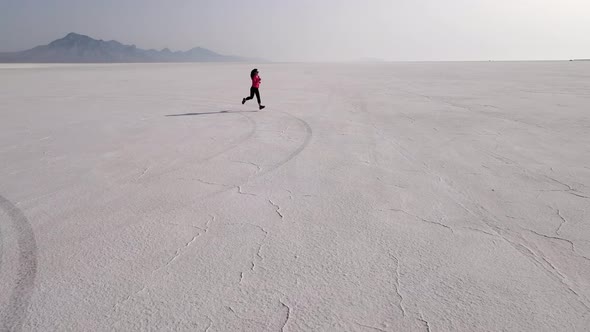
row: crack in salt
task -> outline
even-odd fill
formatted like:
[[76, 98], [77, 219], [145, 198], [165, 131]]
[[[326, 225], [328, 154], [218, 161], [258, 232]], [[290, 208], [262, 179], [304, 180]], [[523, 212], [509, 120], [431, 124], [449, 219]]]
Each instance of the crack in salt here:
[[400, 279], [401, 279], [399, 270], [400, 268], [400, 262], [398, 258], [394, 255], [390, 253], [389, 254], [390, 256], [394, 261], [395, 259], [396, 267], [395, 289], [399, 299], [399, 303], [398, 305], [404, 317], [406, 316], [406, 312], [403, 303], [404, 299], [400, 291], [401, 289]]
[[[257, 259], [261, 261], [265, 259], [262, 255], [262, 249], [269, 234], [269, 232], [263, 227], [259, 225], [248, 223], [234, 223], [232, 224], [225, 224], [228, 225], [241, 226], [245, 225], [254, 227], [258, 229], [262, 232], [263, 232], [264, 236], [260, 241], [258, 244], [258, 248], [257, 248], [255, 256], [251, 262], [250, 272], [254, 272], [256, 267], [255, 260]], [[240, 284], [245, 276], [243, 272], [241, 272], [240, 280]]]
[[190, 245], [192, 245], [201, 234], [199, 233], [198, 235], [193, 237], [188, 243], [184, 245], [184, 247], [177, 249], [175, 255], [162, 267], [156, 270], [157, 271], [167, 267], [168, 266], [184, 253]]
[[425, 327], [427, 332], [430, 332], [431, 330], [429, 322], [425, 320], [422, 313], [420, 313], [420, 317], [418, 319], [424, 326]]
[[147, 289], [147, 286], [145, 286], [140, 289], [140, 290], [129, 295], [124, 299], [123, 300], [118, 302], [113, 306], [113, 310], [116, 312], [118, 312], [120, 306], [121, 306], [128, 302], [131, 298], [136, 296], [141, 293]]
[[119, 307], [126, 303], [132, 298], [146, 290], [154, 277], [156, 273], [166, 268], [185, 252], [197, 239], [202, 233], [199, 233], [195, 236], [187, 243], [182, 247], [176, 250], [175, 255], [170, 259], [169, 259], [167, 263], [160, 267], [152, 271], [151, 276], [148, 282], [138, 291], [128, 296], [123, 300], [115, 304], [113, 308], [115, 312], [118, 312]]
[[216, 216], [212, 214], [210, 214], [211, 219], [206, 222], [206, 231], [208, 231], [210, 223], [214, 222], [216, 220]]
[[[530, 259], [532, 263], [536, 265], [564, 287], [572, 294], [575, 295], [577, 301], [588, 310], [590, 310], [586, 297], [578, 294], [558, 270], [554, 269], [554, 266], [550, 264], [546, 259], [540, 257], [533, 251], [525, 245], [524, 245], [527, 241], [520, 236], [514, 234], [508, 230], [498, 226], [498, 218], [481, 205], [471, 201], [479, 211], [477, 213], [468, 207], [458, 199], [452, 199], [455, 203], [470, 214], [481, 219], [481, 221], [489, 227], [514, 248], [526, 257]], [[464, 194], [455, 190], [452, 186], [445, 182], [450, 189], [455, 191], [456, 194], [463, 196]], [[462, 198], [469, 202], [469, 200], [464, 197]], [[549, 268], [546, 266], [549, 264]]]
[[357, 322], [353, 322], [357, 325], [361, 327], [362, 327], [376, 331], [382, 332], [386, 332], [388, 331], [379, 328], [363, 324]]
[[164, 224], [165, 224], [178, 227], [189, 227], [200, 230], [204, 232], [207, 232], [207, 229], [202, 228], [198, 226], [192, 225], [185, 225], [169, 222], [164, 222]]
[[280, 211], [280, 206], [276, 204], [271, 200], [269, 198], [269, 202], [274, 208], [275, 206], [275, 212], [279, 215], [281, 219], [284, 219], [284, 217], [282, 213]]
[[244, 192], [243, 193], [241, 185], [240, 185], [236, 187], [237, 189], [238, 194], [245, 195], [253, 196], [257, 196], [256, 194]]
[[[262, 261], [264, 258], [261, 254], [262, 247], [263, 247], [265, 242], [267, 238], [269, 233], [263, 228], [259, 226], [258, 226], [264, 234], [264, 238], [261, 241], [257, 250], [256, 255], [257, 258]], [[254, 266], [253, 266], [252, 270], [254, 270]], [[254, 265], [254, 263], [252, 264]]]
[[559, 226], [556, 231], [556, 234], [559, 235], [560, 235], [560, 231], [563, 225], [567, 223], [567, 220], [564, 218], [559, 209], [556, 209], [556, 212], [560, 219], [562, 220]]
[[232, 186], [224, 184], [223, 184], [211, 182], [200, 179], [197, 179], [195, 180], [204, 184], [217, 186], [224, 187], [228, 188]]
[[525, 229], [528, 231], [538, 236], [552, 240], [560, 241], [568, 243], [570, 246], [572, 251], [576, 256], [590, 261], [590, 258], [587, 257], [577, 252], [574, 242], [570, 240], [560, 237], [550, 236], [534, 231], [535, 230]]
[[567, 189], [563, 190], [540, 190], [543, 191], [560, 191], [565, 192], [574, 196], [581, 198], [590, 199], [590, 196], [587, 196], [582, 193], [581, 193], [570, 185], [568, 184], [546, 175], [544, 175], [544, 177], [565, 187]]
[[211, 327], [212, 327], [213, 323], [213, 322], [207, 315], [206, 319], [207, 318], [209, 322], [209, 324], [206, 328], [204, 332], [208, 332]]
[[[588, 196], [583, 195], [578, 192], [574, 190], [564, 189], [542, 189], [540, 190], [536, 190], [539, 192], [561, 192], [565, 193], [581, 198], [590, 199], [590, 197]], [[539, 193], [538, 197], [540, 195]]]
[[151, 167], [146, 167], [143, 171], [141, 175], [140, 176], [136, 178], [136, 181], [140, 180], [140, 179], [146, 175], [150, 168]]
[[249, 165], [256, 167], [257, 169], [256, 173], [262, 171], [262, 167], [259, 165], [255, 163], [248, 161], [234, 161], [232, 162], [239, 163]]
[[[585, 310], [590, 310], [590, 306], [586, 302], [586, 298], [577, 293], [570, 285], [564, 275], [552, 264], [542, 255], [538, 255], [531, 249], [522, 243], [517, 242], [510, 239], [506, 237], [503, 237], [506, 241], [512, 245], [516, 249], [525, 255], [531, 258], [534, 263], [538, 264], [541, 268], [547, 272], [559, 282], [571, 293], [577, 297], [579, 303], [587, 309]], [[545, 267], [547, 264], [549, 268]], [[526, 242], [523, 238], [522, 241]], [[538, 260], [541, 259], [542, 261]]]
[[[474, 216], [480, 218], [482, 222], [488, 226], [515, 249], [528, 258], [536, 265], [565, 287], [569, 292], [575, 295], [578, 302], [588, 310], [590, 310], [589, 302], [587, 298], [578, 294], [558, 270], [543, 258], [541, 258], [533, 251], [524, 245], [527, 241], [521, 237], [514, 234], [508, 230], [498, 226], [499, 222], [497, 218], [482, 205], [472, 201], [467, 198], [464, 193], [458, 191], [449, 183], [443, 179], [442, 183], [446, 185], [449, 189], [464, 200], [475, 205], [479, 212], [475, 212], [458, 199], [452, 196], [449, 196], [456, 204], [469, 213]], [[575, 189], [570, 186], [555, 179], [546, 177], [561, 184], [571, 190]], [[427, 168], [431, 174], [436, 175], [440, 178], [440, 176], [433, 171]], [[526, 173], [528, 171], [524, 169]]]
[[470, 230], [472, 231], [482, 233], [491, 236], [496, 237], [500, 237], [496, 234], [490, 233], [480, 229], [469, 227], [464, 227], [462, 228]]
[[280, 304], [285, 308], [287, 309], [284, 322], [283, 323], [281, 327], [280, 331], [284, 331], [287, 324], [289, 320], [291, 313], [291, 308], [287, 305], [281, 300], [279, 300]]
[[453, 234], [454, 232], [454, 230], [449, 226], [439, 222], [435, 221], [428, 220], [418, 216], [410, 213], [404, 210], [400, 209], [389, 209], [390, 211], [399, 212], [403, 213], [416, 219], [424, 222], [440, 226], [450, 230]]
[[[144, 291], [147, 290], [148, 286], [154, 278], [155, 274], [168, 266], [172, 263], [185, 252], [186, 252], [191, 245], [202, 235], [208, 232], [210, 227], [210, 223], [216, 220], [216, 216], [211, 214], [211, 219], [206, 222], [204, 229], [197, 226], [191, 225], [189, 226], [203, 231], [203, 233], [198, 233], [188, 242], [182, 247], [177, 249], [174, 256], [164, 265], [152, 271], [151, 275], [143, 287], [138, 291], [132, 294], [127, 296], [123, 301], [117, 302], [113, 307], [113, 311], [118, 312], [120, 306], [124, 305], [126, 303], [132, 298]], [[180, 225], [169, 223], [170, 225], [180, 226]]]
[[239, 319], [242, 320], [247, 321], [254, 322], [261, 325], [265, 325], [264, 323], [253, 319], [241, 317], [231, 306], [227, 306], [226, 309], [227, 309], [235, 316]]

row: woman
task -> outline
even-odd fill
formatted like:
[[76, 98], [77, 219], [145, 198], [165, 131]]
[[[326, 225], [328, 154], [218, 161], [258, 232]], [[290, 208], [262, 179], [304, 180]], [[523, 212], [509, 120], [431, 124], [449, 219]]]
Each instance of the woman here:
[[259, 109], [261, 110], [265, 108], [265, 106], [261, 105], [261, 100], [259, 90], [261, 79], [258, 74], [259, 74], [258, 69], [253, 69], [251, 72], [250, 76], [252, 81], [252, 85], [250, 89], [250, 96], [245, 98], [243, 98], [242, 103], [243, 105], [248, 100], [254, 99], [253, 98], [255, 94], [259, 105]]

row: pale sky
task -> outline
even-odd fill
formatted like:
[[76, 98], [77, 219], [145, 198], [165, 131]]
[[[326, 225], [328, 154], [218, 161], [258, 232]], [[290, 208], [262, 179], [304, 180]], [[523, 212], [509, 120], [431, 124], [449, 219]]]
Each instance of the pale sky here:
[[265, 58], [276, 61], [345, 61], [368, 57], [389, 60], [510, 60], [590, 58], [590, 0], [0, 0], [0, 51], [17, 51], [48, 43], [74, 31], [97, 39], [114, 40], [144, 48], [186, 50], [200, 45], [223, 54]]

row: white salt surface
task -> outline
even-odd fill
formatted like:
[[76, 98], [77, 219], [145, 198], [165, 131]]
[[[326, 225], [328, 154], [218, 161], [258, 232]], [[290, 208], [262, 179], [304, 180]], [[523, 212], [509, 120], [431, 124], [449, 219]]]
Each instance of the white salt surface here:
[[242, 106], [240, 101], [248, 92], [250, 66], [231, 64], [72, 65], [1, 66], [0, 72], [0, 330], [77, 331], [144, 330], [211, 331], [582, 331], [590, 328], [590, 62], [544, 62], [535, 63], [419, 63], [332, 65], [274, 64], [261, 67], [262, 97], [267, 109], [257, 113], [254, 101]]

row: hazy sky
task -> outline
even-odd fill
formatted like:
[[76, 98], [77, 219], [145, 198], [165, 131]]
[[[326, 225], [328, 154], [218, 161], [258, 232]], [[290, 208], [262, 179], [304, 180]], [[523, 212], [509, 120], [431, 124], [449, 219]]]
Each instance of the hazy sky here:
[[22, 50], [60, 38], [70, 32], [76, 32], [107, 40], [113, 39], [143, 48], [170, 48], [174, 50], [185, 50], [199, 45], [226, 54], [261, 57], [277, 61], [314, 61], [353, 60], [365, 57], [381, 58], [387, 60], [485, 60], [590, 58], [590, 0], [0, 0], [0, 51]]

